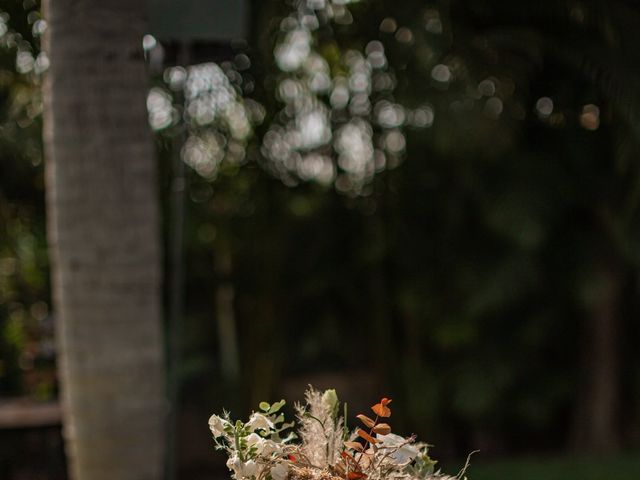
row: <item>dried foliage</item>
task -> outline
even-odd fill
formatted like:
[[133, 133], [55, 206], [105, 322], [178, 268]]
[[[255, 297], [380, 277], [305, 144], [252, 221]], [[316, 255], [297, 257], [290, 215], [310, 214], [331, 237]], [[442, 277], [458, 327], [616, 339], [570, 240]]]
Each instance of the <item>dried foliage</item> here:
[[338, 415], [338, 399], [335, 390], [328, 390], [322, 393], [310, 387], [305, 394], [306, 405], [297, 405], [296, 410], [299, 424], [298, 431], [301, 442], [300, 449], [304, 456], [309, 460], [312, 465], [320, 466], [325, 465], [334, 465], [338, 460], [343, 447], [344, 430], [342, 417]]
[[[350, 433], [345, 428], [346, 405], [342, 416], [340, 410], [340, 404], [335, 390], [318, 391], [310, 387], [305, 396], [305, 405], [296, 405], [298, 424], [298, 435], [288, 430], [294, 425], [285, 423], [280, 410], [285, 404], [284, 400], [271, 405], [265, 402], [260, 403], [260, 412], [254, 412], [246, 424], [240, 421], [232, 422], [228, 414], [221, 416], [213, 415], [208, 422], [218, 448], [226, 450], [229, 456], [227, 464], [235, 480], [381, 480], [385, 479], [408, 480], [460, 480], [464, 478], [468, 463], [458, 475], [452, 477], [435, 470], [436, 462], [428, 456], [428, 444], [416, 442], [414, 436], [406, 438], [392, 433], [387, 419], [391, 417], [391, 399], [383, 398], [371, 407], [375, 418], [359, 413], [357, 417], [363, 426]], [[299, 437], [300, 443], [292, 443]]]

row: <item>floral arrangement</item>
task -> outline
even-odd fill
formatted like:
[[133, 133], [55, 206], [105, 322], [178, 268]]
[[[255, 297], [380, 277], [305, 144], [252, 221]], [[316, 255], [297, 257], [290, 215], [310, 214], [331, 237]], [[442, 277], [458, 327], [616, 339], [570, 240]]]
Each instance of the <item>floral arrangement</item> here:
[[417, 442], [415, 436], [405, 437], [392, 433], [387, 419], [391, 416], [391, 399], [383, 398], [371, 408], [375, 416], [356, 415], [362, 426], [350, 432], [346, 423], [346, 404], [341, 408], [335, 390], [318, 391], [310, 387], [305, 394], [306, 404], [295, 404], [298, 424], [297, 433], [293, 431], [296, 422], [287, 423], [281, 409], [286, 404], [284, 400], [271, 404], [264, 402], [260, 403], [258, 412], [253, 412], [247, 422], [232, 421], [227, 411], [222, 416], [212, 415], [208, 422], [217, 448], [226, 451], [228, 455], [227, 465], [234, 480], [463, 480], [468, 463], [457, 476], [448, 476], [435, 469], [436, 462], [428, 456], [428, 444]]

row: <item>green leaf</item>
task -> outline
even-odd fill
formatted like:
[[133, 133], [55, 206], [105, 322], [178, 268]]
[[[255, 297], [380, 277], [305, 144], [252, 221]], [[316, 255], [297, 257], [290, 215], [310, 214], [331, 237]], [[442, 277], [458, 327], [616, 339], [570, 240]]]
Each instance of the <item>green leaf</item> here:
[[260, 402], [259, 407], [262, 411], [267, 412], [268, 412], [271, 407], [271, 405], [267, 402], [263, 402]]
[[286, 403], [286, 402], [283, 398], [282, 400], [271, 405], [271, 407], [268, 412], [269, 414], [273, 414], [279, 411]]
[[347, 417], [348, 410], [346, 401], [343, 405], [343, 439], [346, 440], [349, 436], [348, 426], [347, 421], [348, 423], [348, 415]]
[[417, 475], [423, 477], [431, 474], [435, 471], [435, 466], [438, 462], [434, 460], [429, 457], [427, 449], [425, 449], [422, 454], [417, 457], [415, 464], [413, 468]]

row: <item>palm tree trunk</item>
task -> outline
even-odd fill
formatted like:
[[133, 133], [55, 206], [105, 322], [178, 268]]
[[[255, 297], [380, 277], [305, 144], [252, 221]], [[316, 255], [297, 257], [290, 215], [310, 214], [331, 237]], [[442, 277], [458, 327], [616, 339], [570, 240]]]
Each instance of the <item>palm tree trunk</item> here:
[[44, 86], [45, 123], [44, 138], [47, 163], [48, 233], [51, 253], [53, 293], [57, 324], [58, 364], [62, 393], [65, 438], [71, 477], [77, 480], [154, 480], [161, 479], [165, 406], [164, 391], [164, 366], [161, 329], [161, 252], [159, 238], [159, 214], [153, 146], [146, 119], [145, 98], [147, 80], [140, 41], [145, 30], [146, 2], [142, 0], [44, 0], [44, 10], [48, 26], [44, 44], [51, 63]]

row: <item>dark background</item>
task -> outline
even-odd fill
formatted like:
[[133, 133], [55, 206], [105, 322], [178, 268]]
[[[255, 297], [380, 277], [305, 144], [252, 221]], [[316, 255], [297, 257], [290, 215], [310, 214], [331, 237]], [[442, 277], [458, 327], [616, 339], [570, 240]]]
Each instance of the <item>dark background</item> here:
[[[452, 470], [469, 451], [479, 449], [469, 478], [608, 478], [632, 478], [640, 469], [635, 452], [640, 445], [640, 373], [638, 295], [640, 168], [638, 152], [640, 6], [634, 1], [546, 1], [534, 3], [483, 0], [353, 2], [313, 30], [314, 50], [328, 62], [332, 76], [348, 75], [343, 62], [349, 50], [364, 52], [372, 39], [382, 42], [393, 88], [369, 91], [370, 102], [388, 101], [403, 107], [407, 119], [389, 127], [371, 120], [374, 141], [387, 160], [377, 170], [357, 179], [338, 164], [330, 181], [317, 181], [278, 166], [277, 159], [265, 154], [264, 140], [272, 129], [296, 120], [282, 105], [281, 82], [297, 74], [280, 70], [273, 51], [287, 39], [283, 19], [298, 12], [296, 4], [274, 1], [252, 2], [249, 39], [219, 48], [200, 48], [197, 59], [217, 60], [239, 96], [258, 103], [265, 118], [253, 121], [251, 136], [237, 137], [219, 117], [204, 122], [181, 114], [185, 100], [156, 59], [162, 47], [147, 45], [152, 89], [174, 109], [173, 120], [155, 125], [165, 209], [168, 213], [173, 160], [186, 139], [220, 135], [227, 149], [212, 173], [186, 167], [188, 180], [184, 253], [184, 314], [180, 322], [178, 459], [184, 479], [221, 472], [222, 456], [213, 452], [206, 425], [208, 415], [226, 408], [240, 418], [261, 400], [300, 399], [307, 384], [335, 388], [354, 413], [385, 395], [394, 398], [394, 429], [434, 443], [433, 454]], [[54, 401], [57, 395], [46, 253], [39, 89], [47, 61], [39, 54], [39, 3], [5, 0], [0, 7], [0, 277], [0, 404], [11, 399]], [[0, 471], [12, 478], [54, 478], [31, 470], [35, 454], [53, 471], [63, 472], [60, 432], [54, 427], [0, 430]], [[331, 126], [334, 133], [350, 114], [333, 107]], [[421, 107], [433, 121], [422, 126], [408, 117]], [[391, 130], [407, 143], [399, 149], [384, 143]], [[175, 220], [165, 215], [165, 239], [171, 239]], [[335, 161], [335, 150], [314, 148]], [[167, 277], [177, 274], [167, 257]], [[317, 97], [331, 107], [328, 93]]]

